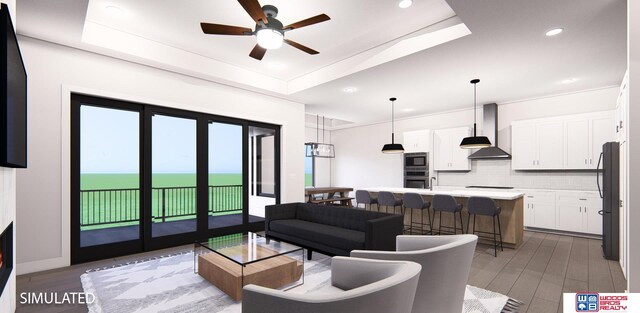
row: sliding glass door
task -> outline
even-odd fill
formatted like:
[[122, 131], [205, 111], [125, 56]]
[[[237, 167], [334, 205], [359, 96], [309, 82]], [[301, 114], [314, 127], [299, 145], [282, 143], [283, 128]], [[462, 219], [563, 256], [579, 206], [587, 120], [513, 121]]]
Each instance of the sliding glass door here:
[[264, 229], [264, 206], [279, 203], [280, 159], [280, 126], [194, 112], [72, 94], [71, 157], [71, 193], [72, 263], [76, 263], [189, 243], [205, 238], [251, 230], [255, 231]]
[[207, 216], [209, 229], [219, 228], [243, 224], [244, 191], [243, 146], [243, 126], [239, 124], [234, 124], [210, 121], [208, 125], [208, 184], [207, 188], [208, 198], [208, 205]]
[[75, 248], [72, 252], [73, 262], [79, 262], [96, 257], [109, 257], [102, 247], [110, 246], [124, 252], [137, 252], [142, 248], [141, 235], [142, 228], [141, 217], [142, 200], [141, 193], [141, 106], [124, 106], [108, 100], [94, 100], [79, 96], [74, 98], [72, 109], [72, 137], [72, 205], [74, 209], [72, 213], [72, 244]]
[[153, 114], [151, 118], [151, 186], [151, 219], [152, 237], [159, 237], [197, 231], [196, 219], [197, 211], [197, 188], [196, 132], [197, 120], [190, 118], [178, 117], [159, 114]]

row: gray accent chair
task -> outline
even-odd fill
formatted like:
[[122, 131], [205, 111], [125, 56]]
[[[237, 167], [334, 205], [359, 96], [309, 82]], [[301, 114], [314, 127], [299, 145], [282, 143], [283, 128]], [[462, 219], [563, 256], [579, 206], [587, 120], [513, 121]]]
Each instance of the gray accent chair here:
[[458, 313], [462, 311], [465, 292], [471, 265], [478, 238], [476, 235], [462, 234], [464, 235], [440, 236], [397, 236], [397, 252], [382, 251], [356, 250], [351, 252], [351, 257], [392, 260], [401, 260], [417, 262], [422, 265], [422, 269], [412, 312], [417, 313], [431, 312], [444, 313]]
[[284, 312], [325, 313], [350, 313], [354, 312], [379, 313], [411, 313], [421, 270], [421, 265], [413, 262], [401, 261], [388, 261], [343, 257], [333, 257], [331, 267], [331, 284], [330, 288], [321, 292], [312, 292], [304, 294], [300, 294], [267, 288], [255, 285], [248, 285], [243, 288], [242, 313], [280, 313]]
[[355, 194], [356, 198], [356, 207], [358, 207], [360, 203], [365, 205], [365, 210], [367, 209], [367, 205], [369, 205], [369, 210], [373, 210], [372, 204], [376, 204], [377, 205], [379, 211], [378, 199], [374, 197], [372, 197], [369, 191], [365, 190], [357, 190]]
[[[403, 205], [405, 209], [409, 209], [410, 220], [409, 225], [409, 230], [410, 234], [413, 234], [413, 230], [419, 226], [420, 234], [423, 235], [425, 234], [424, 227], [426, 224], [424, 221], [424, 211], [427, 210], [429, 228], [428, 233], [431, 234], [432, 232], [432, 225], [430, 211], [429, 209], [431, 205], [430, 201], [425, 201], [420, 194], [414, 193], [404, 193], [403, 198]], [[421, 211], [420, 218], [420, 222], [413, 222], [413, 209], [417, 209]]]
[[[484, 239], [493, 239], [494, 252], [494, 256], [497, 257], [497, 249], [498, 244], [503, 252], [503, 245], [499, 215], [501, 210], [492, 198], [473, 196], [468, 199], [467, 206], [469, 213], [467, 227], [467, 233], [469, 233], [470, 219], [473, 214], [473, 225], [472, 232], [473, 234], [477, 233], [491, 235], [493, 237], [479, 236]], [[492, 217], [493, 226], [493, 232], [482, 231], [476, 230], [475, 225], [477, 215]], [[497, 233], [496, 230], [496, 219], [498, 224]]]
[[[458, 229], [456, 219], [456, 213], [458, 213], [461, 226], [460, 227], [461, 233], [465, 234], [464, 233], [464, 229], [461, 211], [462, 211], [463, 205], [457, 203], [455, 199], [450, 195], [435, 194], [432, 199], [432, 203], [434, 212], [434, 220], [437, 212], [440, 212], [439, 216], [438, 231], [438, 235], [440, 235], [442, 228], [454, 231], [450, 234], [456, 234]], [[442, 212], [449, 212], [453, 213], [454, 226], [442, 226]]]

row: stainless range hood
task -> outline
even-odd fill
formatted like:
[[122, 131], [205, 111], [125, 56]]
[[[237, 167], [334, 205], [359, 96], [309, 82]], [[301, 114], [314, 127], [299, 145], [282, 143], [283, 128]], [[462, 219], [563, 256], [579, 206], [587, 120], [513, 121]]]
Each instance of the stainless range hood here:
[[483, 135], [489, 138], [489, 139], [494, 146], [483, 148], [475, 152], [468, 157], [470, 159], [510, 159], [511, 155], [498, 147], [498, 109], [497, 104], [493, 103], [483, 105]]

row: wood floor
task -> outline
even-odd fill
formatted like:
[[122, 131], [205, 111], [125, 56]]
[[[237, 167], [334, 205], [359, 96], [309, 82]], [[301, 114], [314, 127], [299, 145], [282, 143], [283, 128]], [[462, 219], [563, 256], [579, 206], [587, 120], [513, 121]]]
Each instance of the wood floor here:
[[[587, 291], [600, 292], [624, 292], [626, 283], [617, 262], [605, 260], [601, 255], [601, 241], [590, 239], [541, 233], [525, 232], [525, 243], [517, 250], [506, 249], [498, 254], [497, 259], [493, 254], [493, 249], [485, 245], [479, 245], [475, 254], [468, 284], [502, 293], [525, 303], [519, 312], [562, 312], [561, 303], [562, 293]], [[56, 313], [87, 312], [86, 305], [19, 305], [21, 292], [57, 292], [60, 298], [64, 292], [82, 292], [80, 276], [86, 270], [193, 249], [191, 245], [72, 266], [66, 268], [18, 276], [17, 281], [17, 312], [47, 312]]]

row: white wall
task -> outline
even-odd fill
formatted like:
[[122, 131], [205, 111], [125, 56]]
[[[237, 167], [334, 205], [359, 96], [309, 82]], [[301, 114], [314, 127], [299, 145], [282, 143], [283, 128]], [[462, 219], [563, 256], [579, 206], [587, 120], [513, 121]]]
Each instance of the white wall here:
[[17, 218], [21, 225], [18, 231], [17, 258], [19, 274], [65, 266], [70, 264], [69, 189], [69, 107], [70, 92], [74, 91], [145, 103], [174, 107], [282, 125], [282, 179], [282, 202], [303, 201], [303, 158], [300, 151], [304, 141], [304, 105], [161, 70], [26, 37], [19, 37], [29, 77], [29, 170], [19, 172], [17, 179], [19, 212]]
[[[333, 159], [327, 158], [315, 158], [314, 163], [315, 161], [315, 187], [327, 187], [331, 186], [331, 167]], [[305, 127], [305, 142], [317, 142], [319, 137], [319, 141], [323, 141], [322, 133], [322, 129], [320, 127], [319, 136], [316, 128]], [[325, 131], [324, 143], [331, 143], [331, 131]], [[303, 155], [304, 151], [301, 148], [301, 154]], [[336, 152], [336, 155], [339, 155], [339, 152]]]
[[[386, 186], [399, 187], [403, 184], [401, 155], [389, 155], [380, 153], [383, 144], [390, 142], [391, 122], [332, 131], [332, 139], [336, 147], [337, 155], [332, 168], [333, 184], [357, 187]], [[520, 188], [539, 188], [597, 190], [592, 173], [568, 172], [521, 172], [511, 171], [511, 160], [472, 160], [472, 171], [465, 173], [440, 172], [436, 176], [432, 170], [431, 175], [437, 177], [436, 185], [463, 186], [472, 184], [487, 185], [509, 185]], [[610, 110], [614, 110], [619, 87], [607, 88], [563, 95], [499, 104], [498, 111], [498, 138], [499, 146], [509, 153], [511, 148], [510, 125], [512, 121], [561, 115]], [[395, 130], [397, 141], [402, 142], [404, 131], [423, 129], [439, 129], [473, 125], [473, 109], [468, 109], [405, 119], [397, 121]], [[478, 110], [479, 133], [482, 128], [481, 110]]]
[[629, 182], [629, 202], [626, 206], [629, 213], [628, 228], [629, 262], [627, 275], [629, 292], [640, 292], [640, 226], [640, 210], [635, 205], [640, 206], [640, 174], [640, 131], [640, 88], [640, 0], [628, 0], [628, 43], [627, 41], [628, 50], [629, 86], [629, 105], [628, 103], [629, 115], [628, 131], [629, 133], [628, 142], [629, 156], [628, 160]]
[[[10, 223], [15, 221], [16, 209], [16, 169], [6, 168], [0, 167], [0, 234]], [[13, 259], [14, 269], [0, 297], [0, 312], [14, 312], [16, 307], [16, 271], [16, 255], [15, 251], [16, 245], [16, 230], [18, 226], [14, 222], [14, 257]], [[14, 29], [17, 23], [16, 18], [16, 6], [15, 0], [0, 0], [0, 2], [7, 4], [13, 21]]]

